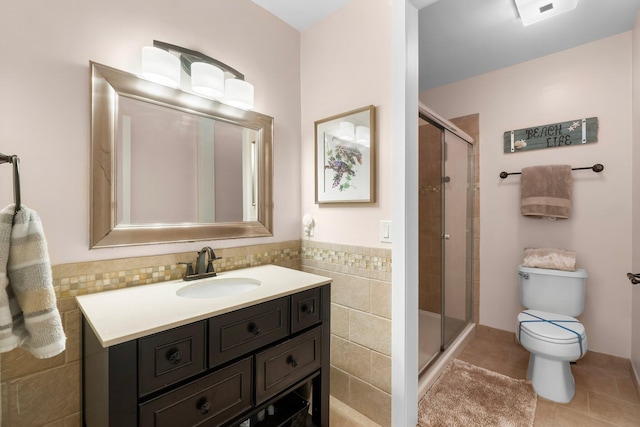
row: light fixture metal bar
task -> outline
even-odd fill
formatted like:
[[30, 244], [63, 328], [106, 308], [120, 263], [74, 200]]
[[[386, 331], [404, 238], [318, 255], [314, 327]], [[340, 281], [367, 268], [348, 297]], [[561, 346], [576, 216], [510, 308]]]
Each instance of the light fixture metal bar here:
[[152, 46], [169, 51], [180, 52], [180, 59], [182, 66], [186, 73], [190, 75], [191, 71], [190, 67], [193, 62], [199, 62], [197, 61], [208, 63], [216, 66], [227, 72], [232, 73], [238, 80], [244, 80], [244, 75], [230, 66], [197, 51], [188, 49], [178, 46], [156, 40], [154, 40]]

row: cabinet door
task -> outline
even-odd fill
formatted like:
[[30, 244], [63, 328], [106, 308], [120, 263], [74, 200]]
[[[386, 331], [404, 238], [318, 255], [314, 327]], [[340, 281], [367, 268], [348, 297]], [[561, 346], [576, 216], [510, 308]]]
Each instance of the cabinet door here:
[[167, 386], [204, 371], [205, 367], [205, 322], [201, 321], [138, 339], [139, 396], [143, 396]]
[[256, 405], [260, 404], [265, 400], [290, 386], [314, 372], [321, 366], [321, 338], [322, 326], [315, 328], [292, 339], [255, 355], [256, 365]]
[[252, 407], [251, 402], [252, 368], [252, 358], [248, 357], [220, 370], [159, 397], [140, 405], [140, 427], [179, 427], [202, 426], [218, 426]]
[[286, 337], [289, 333], [289, 298], [285, 297], [253, 306], [209, 319], [209, 366], [213, 367], [269, 344], [279, 339]]
[[322, 308], [321, 303], [321, 288], [316, 288], [298, 293], [291, 296], [291, 333], [295, 333], [321, 322], [321, 312]]

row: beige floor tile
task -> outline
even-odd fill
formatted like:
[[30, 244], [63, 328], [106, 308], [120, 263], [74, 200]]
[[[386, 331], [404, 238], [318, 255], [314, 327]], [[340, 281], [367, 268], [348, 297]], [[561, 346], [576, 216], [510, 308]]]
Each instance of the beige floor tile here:
[[380, 427], [380, 426], [368, 418], [353, 409], [339, 400], [332, 397], [330, 399], [330, 427]]
[[555, 405], [554, 403], [542, 400], [539, 399], [537, 402], [534, 423], [534, 427], [552, 427], [554, 422], [555, 409]]
[[640, 405], [633, 404], [622, 399], [614, 397], [609, 395], [597, 393], [589, 390], [589, 404], [591, 416], [600, 420], [609, 422], [617, 426], [624, 427], [637, 427], [640, 423]]
[[555, 409], [555, 413], [553, 427], [600, 427], [615, 426], [615, 424], [611, 424], [595, 418], [591, 417], [585, 413], [576, 411], [558, 404]]
[[585, 365], [578, 366], [573, 366], [572, 369], [575, 381], [577, 387], [600, 393], [612, 395], [618, 395], [617, 387], [615, 377], [602, 372], [600, 369], [591, 369]]
[[632, 379], [630, 378], [615, 378], [618, 389], [618, 396], [623, 399], [632, 403], [640, 404], [640, 399]]
[[565, 407], [578, 412], [588, 413], [589, 407], [588, 390], [578, 387], [577, 386], [576, 392], [572, 401], [566, 404], [558, 404], [558, 406]]

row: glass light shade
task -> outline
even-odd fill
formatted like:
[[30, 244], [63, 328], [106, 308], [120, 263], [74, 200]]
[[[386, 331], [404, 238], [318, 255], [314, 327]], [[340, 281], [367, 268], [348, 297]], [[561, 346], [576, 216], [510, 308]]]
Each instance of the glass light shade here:
[[369, 147], [370, 145], [370, 128], [365, 126], [357, 126], [355, 131], [356, 137], [356, 142], [362, 145]]
[[219, 68], [211, 64], [202, 62], [195, 62], [191, 64], [191, 86], [193, 91], [208, 97], [217, 98], [224, 96], [225, 87], [224, 72]]
[[253, 109], [254, 95], [254, 88], [251, 84], [239, 79], [227, 79], [225, 82], [225, 95], [224, 102], [230, 105], [241, 109], [248, 110]]
[[343, 140], [353, 141], [354, 139], [354, 124], [350, 122], [344, 121], [339, 123], [339, 127], [340, 125], [339, 134], [340, 138], [345, 139]]
[[142, 47], [142, 56], [141, 73], [144, 78], [167, 86], [176, 87], [180, 86], [180, 61], [178, 57], [165, 50], [159, 48], [148, 46]]

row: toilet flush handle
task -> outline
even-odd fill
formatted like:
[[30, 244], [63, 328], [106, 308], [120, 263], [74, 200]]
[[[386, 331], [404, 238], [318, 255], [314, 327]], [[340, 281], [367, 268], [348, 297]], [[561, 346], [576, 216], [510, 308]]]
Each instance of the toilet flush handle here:
[[528, 273], [518, 272], [519, 275], [525, 279], [529, 280], [529, 275]]
[[627, 273], [627, 276], [630, 281], [633, 285], [639, 284], [640, 282], [640, 274]]

